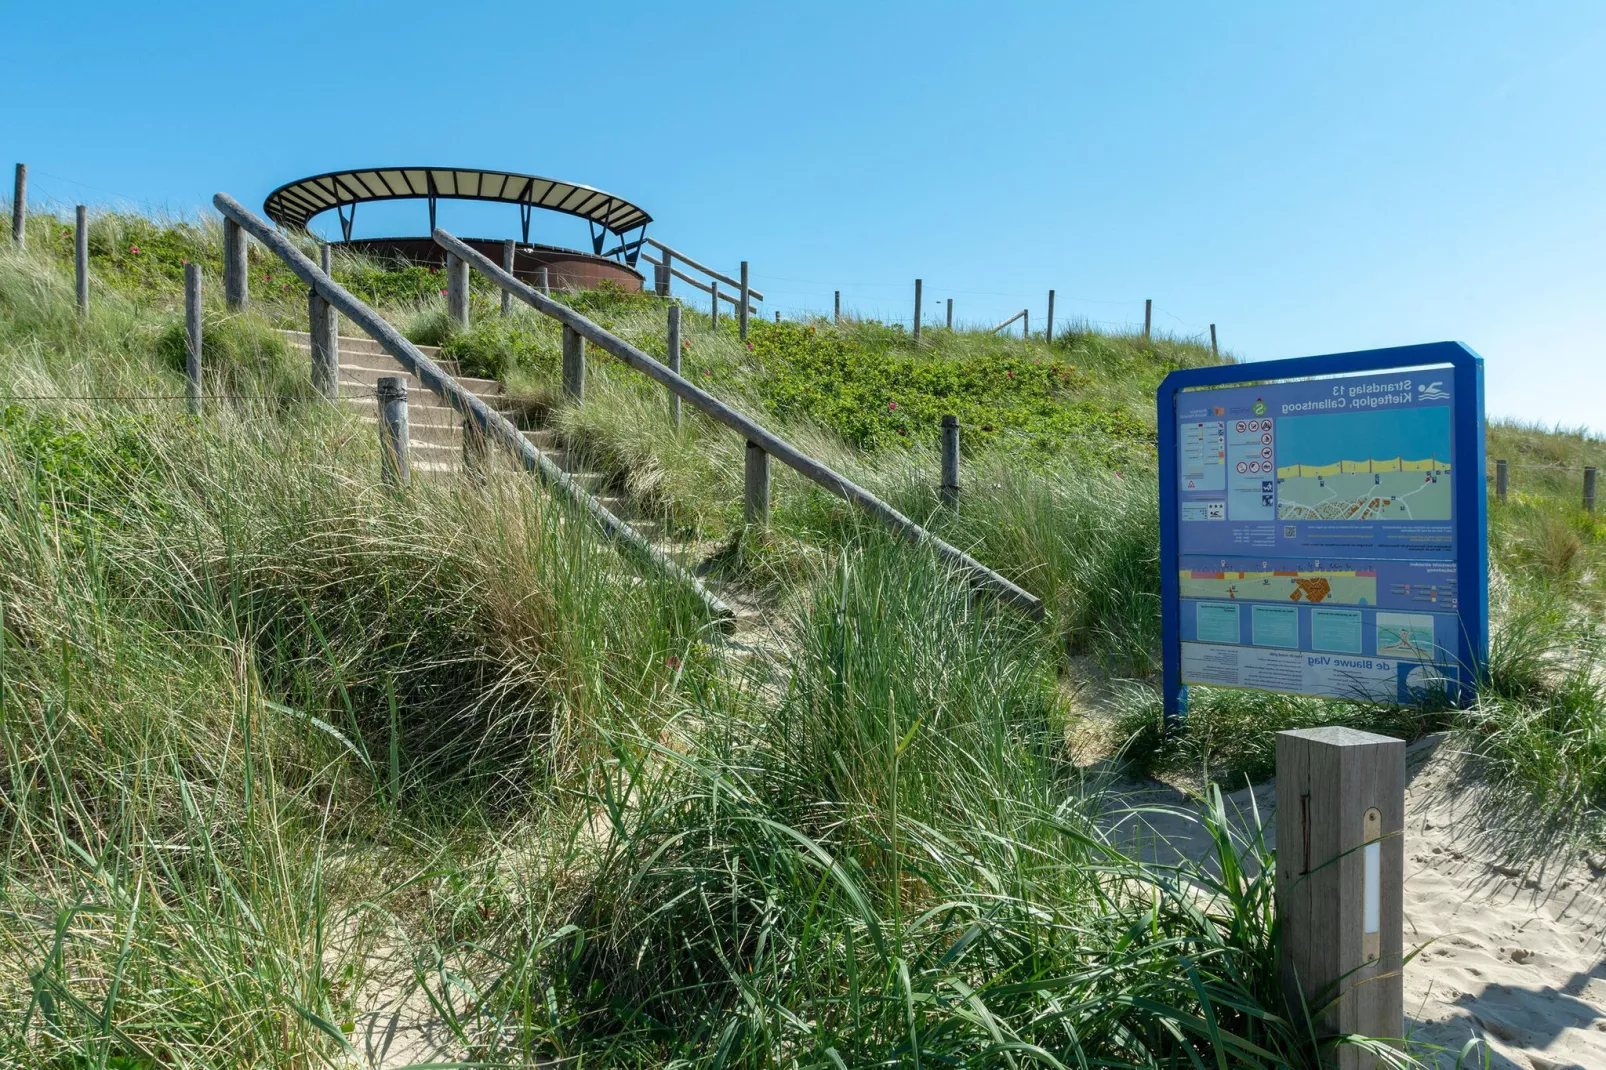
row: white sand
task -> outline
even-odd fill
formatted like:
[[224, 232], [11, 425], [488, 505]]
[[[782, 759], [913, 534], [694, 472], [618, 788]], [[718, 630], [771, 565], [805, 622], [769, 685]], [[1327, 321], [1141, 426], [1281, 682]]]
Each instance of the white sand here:
[[[1441, 737], [1431, 737], [1409, 748], [1404, 906], [1406, 951], [1426, 945], [1405, 971], [1406, 1028], [1414, 1053], [1430, 1064], [1453, 1068], [1464, 1045], [1475, 1036], [1488, 1044], [1488, 1065], [1503, 1070], [1606, 1070], [1606, 857], [1549, 863], [1511, 861], [1536, 852], [1532, 843], [1501, 847], [1503, 830], [1487, 827], [1488, 791], [1460, 777], [1461, 761]], [[1123, 837], [1144, 841], [1143, 854], [1153, 857], [1175, 850], [1197, 857], [1206, 849], [1197, 827], [1185, 819], [1146, 818], [1144, 830], [1133, 829], [1131, 818], [1119, 821]], [[1184, 805], [1180, 793], [1152, 782], [1119, 790], [1123, 805]], [[1275, 844], [1275, 786], [1268, 784], [1255, 787], [1253, 801], [1264, 823], [1268, 843]], [[1246, 788], [1226, 798], [1228, 809], [1246, 826], [1250, 820], [1251, 792]], [[1483, 1067], [1485, 1054], [1480, 1050], [1465, 1065]]]

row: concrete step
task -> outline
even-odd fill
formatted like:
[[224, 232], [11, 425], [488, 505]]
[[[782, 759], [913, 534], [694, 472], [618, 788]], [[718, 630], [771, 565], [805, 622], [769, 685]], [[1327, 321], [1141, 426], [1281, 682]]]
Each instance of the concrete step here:
[[[398, 363], [382, 355], [364, 356], [361, 361], [342, 361], [340, 368], [341, 379], [375, 385], [380, 377], [401, 375], [407, 379], [409, 391], [428, 392], [419, 378], [414, 374], [404, 372]], [[473, 393], [487, 399], [502, 396], [502, 387], [499, 381], [479, 378], [454, 376], [458, 384]]]
[[[413, 413], [409, 411], [409, 441], [412, 446], [423, 444], [439, 445], [460, 452], [462, 448], [463, 435], [460, 426], [416, 422]], [[377, 435], [378, 419], [377, 414], [359, 416], [360, 421], [373, 429], [373, 433]]]
[[[388, 354], [378, 342], [365, 336], [360, 337], [341, 335], [339, 339], [339, 347], [341, 354]], [[287, 342], [302, 349], [310, 349], [310, 335], [305, 331], [285, 330], [280, 332]], [[442, 363], [439, 357], [439, 347], [418, 345], [417, 348], [426, 356], [438, 363]], [[446, 361], [441, 366], [450, 373], [455, 374], [455, 361]]]

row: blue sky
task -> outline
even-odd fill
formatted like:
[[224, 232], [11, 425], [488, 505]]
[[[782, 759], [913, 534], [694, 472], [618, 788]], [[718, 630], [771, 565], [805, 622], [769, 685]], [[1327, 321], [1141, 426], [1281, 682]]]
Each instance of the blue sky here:
[[[834, 288], [850, 309], [885, 318], [909, 318], [914, 277], [923, 277], [928, 310], [952, 296], [961, 321], [993, 323], [1025, 305], [1038, 327], [1052, 286], [1059, 316], [1113, 326], [1141, 323], [1144, 298], [1154, 299], [1157, 330], [1200, 335], [1215, 321], [1224, 347], [1249, 360], [1447, 339], [1464, 340], [1487, 358], [1489, 415], [1606, 429], [1606, 349], [1599, 320], [1606, 289], [1606, 62], [1606, 5], [1596, 3], [1104, 4], [517, 4], [62, 4], [13, 6], [0, 85], [8, 102], [0, 152], [29, 163], [34, 198], [198, 211], [221, 189], [254, 207], [281, 181], [337, 167], [445, 162], [531, 172], [587, 183], [635, 200], [654, 215], [653, 235], [727, 269], [747, 258], [771, 311], [828, 310]], [[461, 234], [514, 235], [515, 209], [446, 204], [440, 221]], [[424, 209], [363, 211], [356, 231], [424, 233]], [[584, 225], [561, 219], [536, 223], [535, 239], [581, 244]]]

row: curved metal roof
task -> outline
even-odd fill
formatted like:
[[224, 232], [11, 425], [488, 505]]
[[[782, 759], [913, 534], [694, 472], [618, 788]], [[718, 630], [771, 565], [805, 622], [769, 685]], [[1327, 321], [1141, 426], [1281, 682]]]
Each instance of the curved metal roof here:
[[283, 227], [302, 228], [320, 212], [366, 202], [411, 198], [476, 200], [511, 203], [570, 214], [619, 234], [652, 221], [643, 209], [623, 199], [588, 186], [531, 175], [473, 169], [430, 167], [396, 167], [346, 170], [321, 174], [288, 183], [270, 193], [263, 206], [268, 217]]

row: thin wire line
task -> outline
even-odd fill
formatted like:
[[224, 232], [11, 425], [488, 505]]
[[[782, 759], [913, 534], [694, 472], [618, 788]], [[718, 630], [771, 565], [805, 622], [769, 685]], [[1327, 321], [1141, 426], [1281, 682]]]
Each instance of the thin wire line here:
[[[191, 396], [187, 394], [155, 395], [74, 395], [64, 394], [42, 395], [20, 395], [0, 394], [0, 402], [23, 401], [159, 401], [186, 400]], [[194, 395], [201, 400], [330, 400], [319, 394], [298, 395], [292, 394], [223, 394], [209, 393]], [[363, 398], [378, 398], [377, 392], [343, 393], [339, 400], [353, 400]]]

